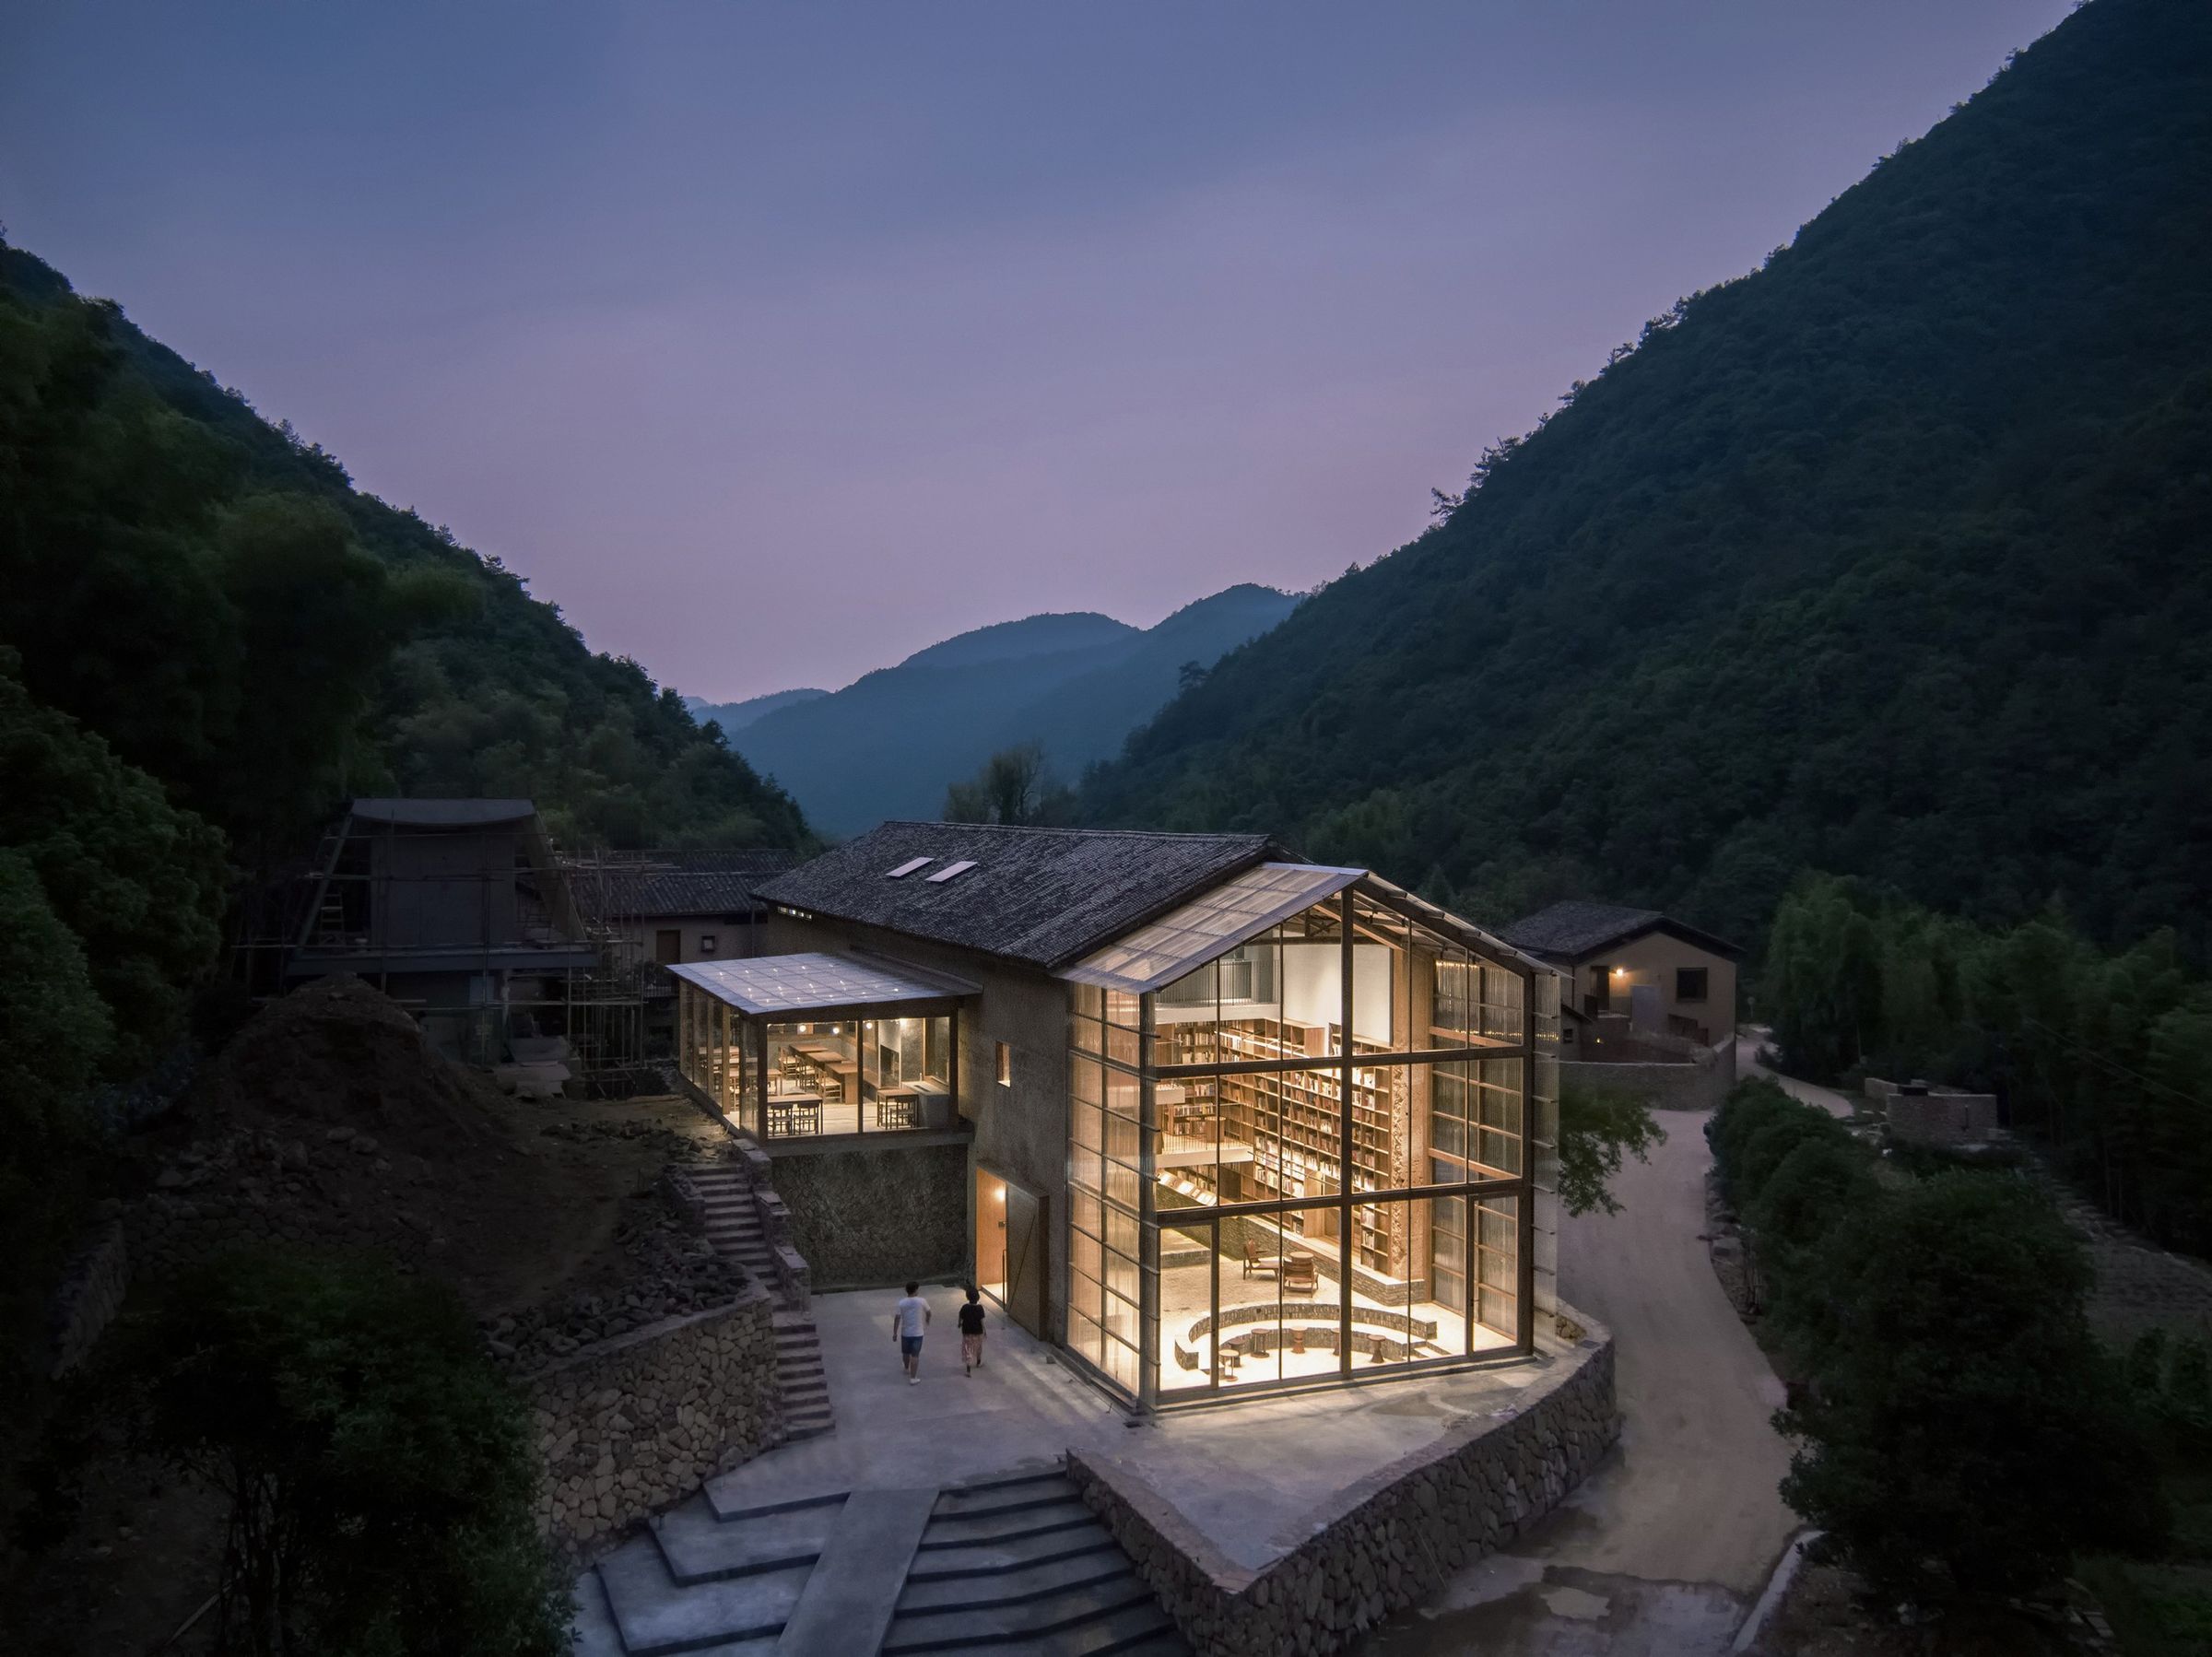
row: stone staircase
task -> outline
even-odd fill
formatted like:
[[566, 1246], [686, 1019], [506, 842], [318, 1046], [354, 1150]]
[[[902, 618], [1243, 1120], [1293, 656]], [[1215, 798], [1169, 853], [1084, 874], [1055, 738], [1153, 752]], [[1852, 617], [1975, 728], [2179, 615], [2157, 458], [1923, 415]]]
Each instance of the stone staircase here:
[[985, 1651], [1009, 1657], [1189, 1657], [1189, 1649], [1111, 1534], [1088, 1511], [1062, 1467], [936, 1491], [858, 1492], [725, 1511], [704, 1491], [612, 1552], [578, 1583], [575, 1657], [653, 1657], [710, 1650], [719, 1657], [800, 1657]]
[[[704, 1162], [686, 1167], [685, 1174], [704, 1202], [706, 1235], [717, 1250], [735, 1259], [756, 1279], [774, 1290], [780, 1281], [772, 1245], [761, 1222], [749, 1174], [744, 1165], [734, 1162]], [[779, 1382], [787, 1440], [806, 1439], [830, 1431], [835, 1424], [816, 1327], [809, 1312], [786, 1309], [774, 1313]]]

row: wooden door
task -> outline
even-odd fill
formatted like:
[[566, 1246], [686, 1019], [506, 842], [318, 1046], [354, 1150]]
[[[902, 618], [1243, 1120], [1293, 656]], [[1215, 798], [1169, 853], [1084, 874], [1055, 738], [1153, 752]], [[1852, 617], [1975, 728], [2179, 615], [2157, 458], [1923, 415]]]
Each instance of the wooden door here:
[[655, 932], [654, 959], [657, 964], [678, 964], [681, 959], [681, 933], [679, 929], [662, 929]]
[[1044, 1334], [1046, 1266], [1043, 1205], [1039, 1197], [1009, 1183], [1006, 1187], [1006, 1281], [1005, 1302], [1008, 1317], [1024, 1329], [1041, 1337]]

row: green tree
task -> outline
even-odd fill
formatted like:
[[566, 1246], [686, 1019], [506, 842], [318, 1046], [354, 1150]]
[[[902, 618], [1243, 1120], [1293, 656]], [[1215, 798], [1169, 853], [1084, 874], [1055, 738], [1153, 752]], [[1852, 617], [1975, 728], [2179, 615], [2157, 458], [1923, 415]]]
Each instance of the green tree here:
[[1831, 1297], [1832, 1338], [1824, 1343], [1817, 1384], [1801, 1406], [1778, 1416], [1778, 1426], [1799, 1441], [1783, 1495], [1878, 1592], [1909, 1598], [2030, 1590], [2065, 1569], [2077, 1549], [2149, 1545], [2159, 1531], [2156, 1470], [2122, 1385], [2089, 1332], [2083, 1308], [2092, 1275], [2082, 1247], [2044, 1197], [2011, 1177], [1954, 1171], [1914, 1183], [1835, 1228], [1822, 1252]]
[[994, 752], [972, 778], [949, 785], [943, 815], [945, 821], [1026, 825], [1068, 821], [1073, 794], [1053, 781], [1041, 746], [1031, 743]]
[[16, 676], [10, 652], [0, 647], [0, 849], [11, 850], [35, 873], [52, 912], [75, 936], [113, 1034], [105, 1066], [112, 1076], [132, 1075], [175, 1040], [183, 1028], [192, 990], [214, 966], [228, 882], [220, 835], [204, 820], [171, 805], [153, 779], [117, 759], [103, 742], [64, 715], [33, 703]]
[[1624, 1091], [1573, 1084], [1564, 1087], [1559, 1103], [1559, 1198], [1568, 1215], [1580, 1216], [1598, 1209], [1608, 1215], [1619, 1213], [1621, 1205], [1612, 1195], [1608, 1185], [1628, 1155], [1647, 1162], [1650, 1149], [1666, 1138], [1646, 1101]]
[[271, 1657], [552, 1657], [566, 1650], [566, 1585], [532, 1528], [537, 1467], [522, 1402], [490, 1365], [473, 1323], [451, 1291], [377, 1263], [320, 1260], [271, 1252], [229, 1256], [184, 1277], [143, 1322], [125, 1328], [122, 1370], [146, 1446], [208, 1484], [229, 1505], [215, 1639], [217, 1651]]

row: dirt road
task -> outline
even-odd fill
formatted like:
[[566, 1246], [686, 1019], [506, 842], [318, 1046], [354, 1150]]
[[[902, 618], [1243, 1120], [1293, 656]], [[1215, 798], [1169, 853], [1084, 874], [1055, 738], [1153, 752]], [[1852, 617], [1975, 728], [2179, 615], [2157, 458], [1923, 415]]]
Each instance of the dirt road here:
[[1510, 1551], [1470, 1566], [1428, 1605], [1395, 1617], [1360, 1648], [1370, 1657], [1428, 1657], [1475, 1651], [1500, 1657], [1721, 1657], [1797, 1525], [1776, 1492], [1790, 1458], [1768, 1419], [1782, 1400], [1780, 1382], [1722, 1294], [1703, 1246], [1703, 1176], [1710, 1161], [1702, 1113], [1662, 1112], [1668, 1137], [1646, 1165], [1630, 1164], [1614, 1185], [1623, 1213], [1567, 1221], [1561, 1241], [1561, 1294], [1610, 1324], [1617, 1339], [1622, 1444], [1575, 1494]]

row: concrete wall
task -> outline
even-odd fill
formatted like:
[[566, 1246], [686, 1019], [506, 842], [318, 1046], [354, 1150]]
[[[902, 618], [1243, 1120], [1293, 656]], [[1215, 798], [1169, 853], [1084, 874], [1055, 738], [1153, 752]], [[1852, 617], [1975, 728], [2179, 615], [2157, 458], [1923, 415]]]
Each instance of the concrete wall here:
[[1314, 1522], [1312, 1535], [1265, 1569], [1255, 1571], [1231, 1562], [1121, 1458], [1071, 1450], [1067, 1463], [1088, 1503], [1121, 1543], [1200, 1657], [1312, 1657], [1347, 1649], [1359, 1632], [1433, 1592], [1462, 1565], [1503, 1545], [1558, 1504], [1619, 1436], [1610, 1333], [1572, 1312], [1583, 1333], [1533, 1384], [1510, 1420], [1479, 1417], [1462, 1422], [1430, 1445], [1348, 1486]]
[[755, 1456], [782, 1436], [771, 1299], [757, 1285], [732, 1304], [652, 1325], [591, 1347], [522, 1380], [532, 1399], [535, 1437], [546, 1475], [537, 1515], [540, 1531], [571, 1558], [582, 1560], [605, 1548], [629, 1524], [695, 1490], [702, 1480]]
[[[664, 929], [678, 932], [680, 938], [679, 962], [747, 958], [759, 952], [757, 937], [762, 929], [747, 915], [703, 914], [622, 920], [615, 924], [618, 934], [629, 941], [637, 961], [653, 963], [657, 934]], [[715, 948], [707, 950], [704, 941], [712, 936]]]
[[[1653, 932], [1575, 962], [1572, 974], [1571, 1004], [1580, 1010], [1598, 981], [1597, 968], [1606, 967], [1616, 1010], [1628, 1011], [1631, 984], [1656, 985], [1664, 1011], [1705, 1026], [1714, 1042], [1734, 1034], [1736, 1017], [1737, 973], [1734, 962], [1664, 932]], [[1704, 968], [1708, 974], [1708, 993], [1703, 1003], [1683, 1003], [1676, 997], [1677, 969]], [[1611, 976], [1610, 968], [1626, 969], [1621, 976]]]
[[857, 1136], [821, 1141], [775, 1142], [771, 1154], [773, 1188], [788, 1213], [792, 1244], [806, 1262], [816, 1291], [900, 1284], [910, 1279], [963, 1279], [971, 1273], [972, 1250], [969, 1141], [965, 1135], [947, 1135], [928, 1143], [877, 1146]]
[[1679, 1063], [1606, 1063], [1562, 1061], [1559, 1065], [1561, 1085], [1625, 1092], [1648, 1101], [1654, 1109], [1693, 1111], [1716, 1110], [1736, 1080], [1735, 1042], [1731, 1033], [1694, 1058]]

